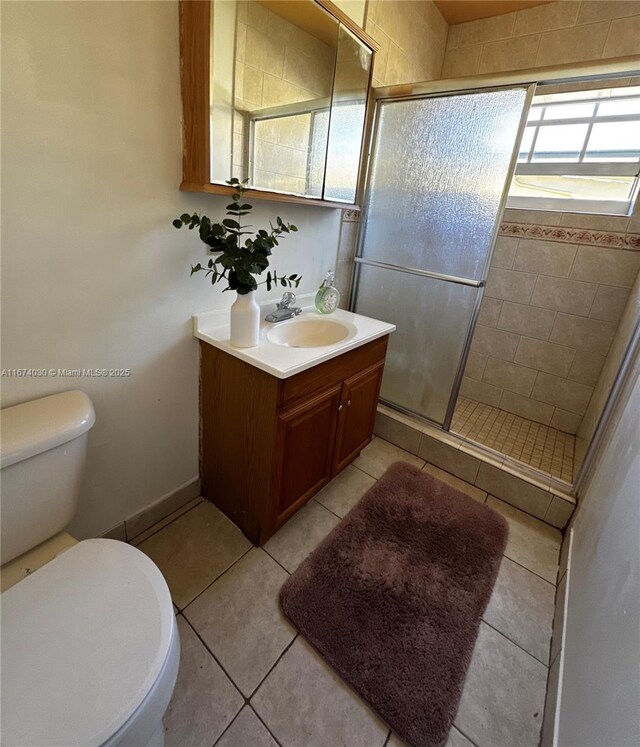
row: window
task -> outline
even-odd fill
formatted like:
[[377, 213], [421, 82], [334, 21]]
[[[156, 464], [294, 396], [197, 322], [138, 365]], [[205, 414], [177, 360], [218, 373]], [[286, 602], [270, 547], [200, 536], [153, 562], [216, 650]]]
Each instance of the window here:
[[627, 87], [535, 96], [529, 114], [507, 203], [507, 207], [625, 215], [630, 213], [639, 188], [640, 162], [640, 87]]

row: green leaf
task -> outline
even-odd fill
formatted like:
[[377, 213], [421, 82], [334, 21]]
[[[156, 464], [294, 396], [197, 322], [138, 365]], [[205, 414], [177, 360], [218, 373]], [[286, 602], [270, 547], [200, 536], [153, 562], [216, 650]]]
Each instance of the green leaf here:
[[251, 210], [253, 206], [249, 204], [243, 204], [239, 206], [241, 210], [247, 210], [245, 211]]
[[266, 281], [267, 291], [270, 291], [271, 289], [271, 273], [270, 270], [267, 274]]
[[172, 221], [172, 225], [176, 228], [179, 229], [183, 226], [183, 222], [181, 220], [177, 219], [176, 219]]
[[180, 217], [180, 219], [183, 223], [187, 224], [186, 223], [190, 222], [192, 216], [187, 213], [183, 213]]
[[236, 221], [232, 219], [228, 218], [222, 221], [223, 225], [227, 227], [228, 228], [236, 229], [240, 229], [240, 224]]
[[290, 230], [293, 232], [297, 232], [298, 230], [298, 229], [295, 225], [291, 224], [290, 225]]

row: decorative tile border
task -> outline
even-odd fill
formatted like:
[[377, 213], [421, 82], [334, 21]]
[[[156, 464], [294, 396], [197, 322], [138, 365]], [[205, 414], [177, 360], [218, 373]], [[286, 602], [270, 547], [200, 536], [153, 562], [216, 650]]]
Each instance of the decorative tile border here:
[[343, 210], [342, 219], [343, 222], [358, 222], [360, 217], [360, 210], [345, 209], [347, 210]]
[[611, 248], [640, 251], [640, 234], [559, 227], [519, 223], [503, 222], [500, 227], [499, 235], [522, 238], [543, 240], [575, 244], [599, 246], [605, 246]]

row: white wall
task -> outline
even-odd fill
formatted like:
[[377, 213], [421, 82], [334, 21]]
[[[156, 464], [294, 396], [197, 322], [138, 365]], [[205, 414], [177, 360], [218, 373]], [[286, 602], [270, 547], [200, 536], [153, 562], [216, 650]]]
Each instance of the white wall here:
[[557, 743], [563, 747], [630, 747], [640, 745], [640, 568], [640, 362], [636, 361], [635, 372], [628, 389], [628, 399], [616, 416], [616, 423], [581, 502], [575, 522], [569, 580], [563, 670], [559, 707], [559, 734]]
[[[189, 264], [205, 256], [196, 236], [170, 227], [171, 218], [193, 209], [219, 218], [228, 199], [180, 193], [181, 149], [177, 2], [104, 2], [4, 2], [2, 8], [2, 368], [131, 368], [130, 379], [3, 378], [2, 407], [70, 388], [83, 388], [94, 401], [98, 419], [91, 434], [87, 478], [80, 511], [71, 528], [80, 537], [100, 533], [198, 475], [198, 347], [191, 335], [190, 316], [195, 311], [226, 307], [233, 301], [232, 294], [212, 289], [202, 277], [189, 278]], [[301, 229], [276, 252], [276, 269], [304, 274], [299, 293], [314, 291], [336, 259], [340, 213], [330, 209], [256, 202], [256, 225], [279, 213]]]

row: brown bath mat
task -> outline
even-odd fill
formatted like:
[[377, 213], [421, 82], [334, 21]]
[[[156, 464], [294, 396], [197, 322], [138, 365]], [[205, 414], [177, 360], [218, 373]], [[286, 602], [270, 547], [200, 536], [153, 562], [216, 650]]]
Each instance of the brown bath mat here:
[[408, 464], [396, 462], [285, 583], [280, 593], [283, 612], [351, 687], [410, 745], [421, 747], [444, 745], [454, 720], [481, 619], [496, 578], [507, 537], [506, 521], [492, 509]]

